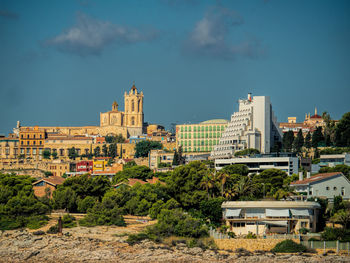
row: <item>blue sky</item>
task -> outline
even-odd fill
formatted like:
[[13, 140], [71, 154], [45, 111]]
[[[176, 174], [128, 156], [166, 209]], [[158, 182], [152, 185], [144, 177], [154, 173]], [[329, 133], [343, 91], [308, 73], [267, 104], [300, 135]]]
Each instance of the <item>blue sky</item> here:
[[99, 112], [109, 111], [115, 99], [123, 109], [123, 92], [130, 89], [134, 80], [138, 89], [143, 91], [145, 96], [144, 107], [145, 121], [169, 126], [170, 123], [194, 123], [214, 118], [228, 118], [237, 107], [237, 99], [246, 97], [247, 93], [270, 96], [279, 121], [285, 121], [288, 116], [297, 116], [300, 121], [317, 106], [319, 114], [326, 110], [335, 119], [339, 119], [345, 112], [350, 111], [350, 1], [297, 1], [276, 0], [234, 1], [164, 0], [114, 1], [78, 0], [62, 1], [16, 0], [6, 1], [0, 0], [0, 133], [8, 134], [19, 119], [23, 125], [68, 126], [99, 125]]

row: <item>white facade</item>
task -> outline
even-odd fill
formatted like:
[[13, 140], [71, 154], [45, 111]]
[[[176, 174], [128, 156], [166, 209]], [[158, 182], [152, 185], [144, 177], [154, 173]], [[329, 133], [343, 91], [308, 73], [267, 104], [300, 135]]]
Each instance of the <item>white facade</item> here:
[[332, 173], [324, 173], [318, 174], [304, 180], [299, 181], [290, 183], [290, 186], [294, 188], [296, 193], [304, 193], [308, 199], [312, 197], [316, 198], [318, 197], [321, 198], [326, 198], [330, 201], [334, 201], [333, 200], [335, 196], [341, 196], [345, 200], [350, 200], [350, 182], [342, 173], [338, 172]]
[[296, 174], [298, 173], [299, 162], [297, 157], [244, 157], [246, 158], [241, 158], [219, 159], [215, 159], [215, 166], [216, 170], [221, 170], [225, 165], [239, 164], [243, 164], [247, 166], [249, 170], [249, 173], [259, 173], [267, 169], [271, 169], [273, 168], [278, 169], [284, 171], [289, 175]]
[[277, 120], [273, 112], [269, 96], [255, 96], [253, 99], [249, 93], [248, 95], [248, 99], [239, 100], [239, 111], [232, 114], [231, 116], [231, 120], [221, 137], [218, 145], [216, 145], [211, 153], [211, 157], [215, 159], [220, 158], [232, 158], [235, 151], [241, 150], [249, 148], [254, 148], [258, 150], [262, 153], [269, 153], [274, 144], [275, 141], [280, 141], [282, 135], [281, 131], [278, 127]]

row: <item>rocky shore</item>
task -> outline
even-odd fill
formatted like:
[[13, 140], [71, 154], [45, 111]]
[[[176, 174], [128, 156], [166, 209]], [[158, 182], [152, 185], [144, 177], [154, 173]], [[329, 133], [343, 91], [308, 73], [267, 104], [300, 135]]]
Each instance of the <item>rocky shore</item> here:
[[100, 239], [95, 237], [80, 236], [75, 232], [61, 236], [45, 234], [43, 235], [35, 235], [27, 230], [3, 231], [0, 236], [0, 262], [109, 262], [136, 262], [140, 263], [147, 262], [265, 262], [350, 262], [350, 257], [331, 254], [329, 255], [313, 255], [309, 254], [293, 255], [288, 254], [278, 255], [269, 252], [257, 251], [253, 253], [244, 250], [233, 252], [224, 251], [204, 250], [200, 248], [189, 248], [184, 244], [181, 243], [171, 247], [164, 244], [158, 244], [148, 241], [144, 241], [131, 247], [125, 242], [126, 237], [115, 235], [111, 238], [105, 239]]

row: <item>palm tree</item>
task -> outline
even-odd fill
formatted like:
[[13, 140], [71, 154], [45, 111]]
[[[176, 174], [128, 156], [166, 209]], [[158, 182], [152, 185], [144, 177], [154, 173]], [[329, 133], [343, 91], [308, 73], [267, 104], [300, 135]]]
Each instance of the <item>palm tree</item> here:
[[234, 187], [234, 190], [239, 197], [244, 196], [248, 196], [254, 194], [255, 190], [256, 192], [256, 187], [249, 176], [245, 176], [247, 177], [242, 177]]
[[228, 177], [229, 179], [230, 175], [224, 172], [219, 172], [217, 178], [218, 176], [218, 178], [221, 182], [221, 194], [223, 197], [224, 193], [224, 186], [227, 180]]
[[206, 190], [208, 195], [208, 200], [210, 197], [209, 190], [215, 186], [216, 180], [215, 175], [215, 171], [213, 171], [209, 170], [202, 179], [201, 183], [200, 184], [201, 187]]

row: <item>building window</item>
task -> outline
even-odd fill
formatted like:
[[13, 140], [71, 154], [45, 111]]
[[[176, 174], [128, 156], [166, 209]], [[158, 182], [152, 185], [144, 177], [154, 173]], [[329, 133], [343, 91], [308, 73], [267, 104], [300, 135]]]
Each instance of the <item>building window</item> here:
[[344, 196], [345, 196], [345, 188], [343, 186], [341, 189], [341, 195]]
[[27, 136], [28, 140], [29, 138], [29, 133]]
[[36, 137], [34, 133], [33, 137], [35, 140]]
[[337, 189], [336, 185], [335, 187], [334, 185], [333, 190], [336, 191]]
[[330, 190], [330, 187], [328, 186], [327, 185], [326, 190]]
[[36, 141], [33, 141], [33, 145], [37, 144], [36, 143]]
[[132, 112], [134, 112], [134, 100], [132, 100]]
[[31, 144], [29, 143], [31, 142], [27, 141], [27, 145]]
[[135, 117], [132, 117], [131, 120], [131, 125], [135, 125]]
[[30, 155], [30, 148], [27, 148], [26, 150], [26, 154], [29, 155]]
[[307, 228], [307, 222], [301, 222], [301, 228]]
[[35, 155], [37, 153], [35, 148], [33, 148], [33, 155]]

